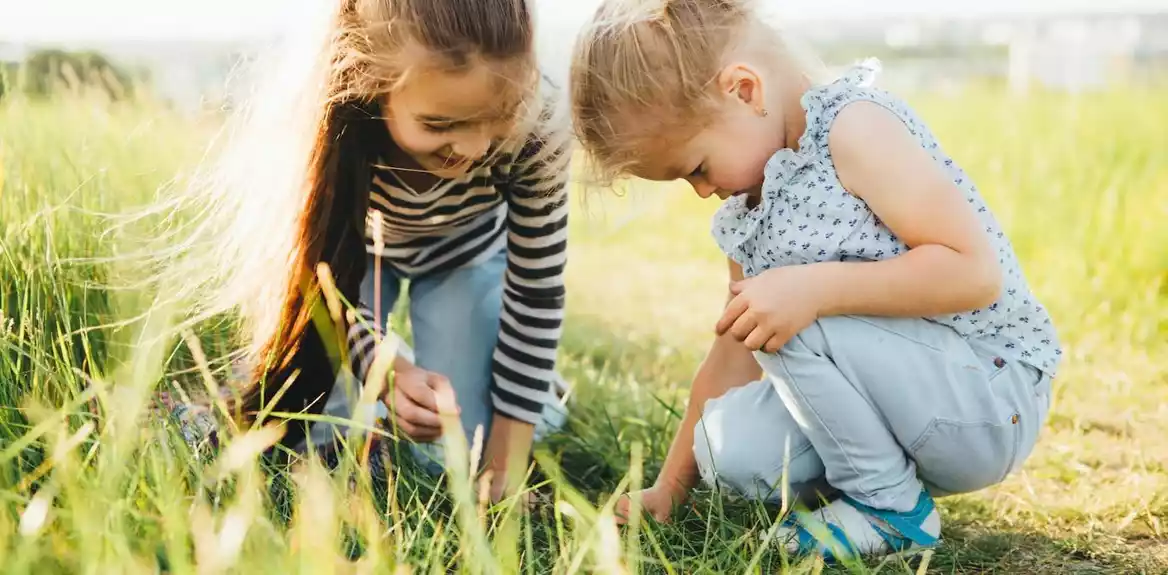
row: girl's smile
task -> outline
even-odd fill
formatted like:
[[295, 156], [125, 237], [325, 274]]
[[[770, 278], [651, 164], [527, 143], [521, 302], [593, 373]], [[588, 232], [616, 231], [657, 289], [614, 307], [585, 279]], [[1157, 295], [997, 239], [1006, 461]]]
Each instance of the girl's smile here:
[[385, 121], [399, 153], [389, 161], [396, 168], [421, 170], [439, 178], [448, 179], [463, 176], [475, 163], [487, 158], [494, 149], [511, 136], [522, 111], [520, 103], [524, 92], [506, 71], [507, 64], [485, 61], [473, 62], [468, 69], [444, 69], [423, 65], [418, 72], [418, 81], [407, 82], [384, 101]]

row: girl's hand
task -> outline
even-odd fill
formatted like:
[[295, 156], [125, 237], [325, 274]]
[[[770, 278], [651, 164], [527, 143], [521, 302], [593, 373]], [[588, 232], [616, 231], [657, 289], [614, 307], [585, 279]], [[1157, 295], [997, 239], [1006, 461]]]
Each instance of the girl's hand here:
[[818, 319], [823, 306], [821, 300], [822, 286], [815, 276], [815, 264], [770, 269], [757, 276], [733, 283], [729, 289], [734, 297], [727, 306], [716, 326], [717, 335], [729, 334], [749, 349], [771, 353], [777, 352], [791, 339]]
[[660, 523], [669, 523], [674, 506], [684, 501], [684, 495], [675, 494], [671, 489], [661, 485], [655, 485], [647, 489], [631, 494], [622, 495], [616, 504], [615, 511], [616, 522], [621, 525], [626, 524], [630, 519], [632, 503], [631, 499], [632, 495], [638, 495], [640, 499], [641, 511], [648, 514]]
[[[492, 503], [497, 503], [520, 492], [530, 459], [529, 455], [534, 441], [534, 426], [528, 423], [512, 419], [496, 414], [492, 421], [490, 434], [487, 439], [483, 455], [484, 472], [491, 473], [490, 496]], [[528, 496], [524, 494], [525, 501], [529, 501]]]
[[489, 475], [490, 484], [489, 487], [489, 499], [491, 504], [498, 504], [513, 496], [517, 495], [519, 499], [518, 504], [518, 509], [529, 509], [533, 507], [535, 503], [534, 498], [530, 492], [520, 492], [522, 484], [513, 484], [510, 474], [503, 472], [496, 474], [493, 470], [489, 470], [484, 473]]
[[439, 374], [411, 365], [407, 367], [396, 367], [394, 377], [394, 384], [383, 400], [393, 415], [396, 426], [410, 439], [417, 442], [431, 442], [441, 438], [442, 430], [437, 399], [437, 393], [448, 393], [453, 398], [454, 392], [447, 378]]

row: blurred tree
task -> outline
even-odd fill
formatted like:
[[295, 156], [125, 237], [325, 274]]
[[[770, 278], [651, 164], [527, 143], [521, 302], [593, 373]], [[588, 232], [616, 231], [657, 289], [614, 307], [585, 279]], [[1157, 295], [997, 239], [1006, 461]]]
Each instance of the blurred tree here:
[[33, 52], [17, 70], [10, 65], [0, 80], [0, 98], [7, 91], [21, 90], [30, 96], [45, 97], [64, 92], [95, 90], [114, 100], [120, 100], [131, 96], [138, 81], [135, 75], [116, 65], [102, 54], [92, 51], [82, 51], [74, 52], [55, 49], [46, 49]]
[[15, 90], [19, 67], [14, 63], [0, 62], [0, 99], [2, 99], [7, 91], [11, 90]]

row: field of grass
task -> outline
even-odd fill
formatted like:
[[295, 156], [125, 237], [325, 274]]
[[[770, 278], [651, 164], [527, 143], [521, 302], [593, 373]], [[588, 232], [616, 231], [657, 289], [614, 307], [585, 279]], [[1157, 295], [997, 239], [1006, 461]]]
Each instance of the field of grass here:
[[[43, 102], [0, 101], [0, 561], [6, 573], [434, 572], [740, 572], [815, 571], [815, 563], [790, 564], [763, 536], [781, 510], [702, 493], [669, 525], [644, 524], [619, 531], [611, 523], [611, 494], [653, 478], [668, 446], [690, 378], [708, 343], [725, 287], [725, 266], [708, 235], [708, 217], [716, 206], [698, 201], [681, 186], [630, 186], [622, 195], [578, 189], [571, 250], [569, 315], [561, 362], [576, 391], [570, 428], [543, 447], [536, 486], [540, 502], [531, 514], [481, 507], [462, 473], [440, 485], [403, 462], [386, 488], [368, 482], [347, 463], [331, 475], [313, 463], [289, 476], [264, 474], [254, 458], [267, 439], [263, 431], [235, 434], [215, 461], [190, 453], [143, 409], [151, 389], [177, 381], [200, 382], [200, 375], [175, 371], [195, 354], [181, 338], [161, 339], [166, 318], [115, 326], [148, 310], [150, 298], [125, 257], [129, 235], [111, 232], [110, 214], [124, 214], [155, 202], [159, 188], [194, 167], [213, 125], [182, 118], [149, 104], [111, 105], [86, 100]], [[849, 565], [840, 572], [1168, 573], [1168, 225], [1168, 93], [1131, 90], [1079, 97], [1045, 94], [1016, 100], [996, 92], [911, 98], [951, 152], [973, 174], [1014, 241], [1033, 287], [1053, 314], [1067, 353], [1044, 437], [1024, 470], [986, 492], [943, 500], [946, 542], [927, 562]], [[213, 357], [225, 348], [229, 334], [216, 325], [197, 334]]]

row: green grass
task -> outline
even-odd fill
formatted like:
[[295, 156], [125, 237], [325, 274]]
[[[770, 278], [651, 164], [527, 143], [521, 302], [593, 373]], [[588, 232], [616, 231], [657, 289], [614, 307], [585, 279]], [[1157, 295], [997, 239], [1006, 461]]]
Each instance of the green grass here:
[[[210, 464], [188, 453], [165, 428], [150, 422], [142, 407], [151, 388], [193, 376], [174, 372], [192, 352], [182, 342], [154, 338], [168, 326], [163, 314], [118, 328], [110, 325], [146, 312], [151, 301], [126, 254], [134, 229], [110, 234], [109, 214], [126, 214], [156, 201], [158, 189], [195, 166], [213, 124], [188, 120], [148, 104], [110, 105], [83, 99], [45, 103], [0, 101], [0, 562], [8, 573], [95, 572], [269, 572], [518, 571], [532, 573], [587, 571], [703, 572], [780, 571], [786, 559], [760, 539], [779, 511], [701, 492], [672, 525], [617, 531], [603, 508], [643, 461], [645, 481], [652, 481], [668, 446], [693, 371], [708, 344], [725, 288], [725, 266], [707, 232], [714, 203], [702, 203], [681, 186], [631, 186], [622, 197], [592, 190], [573, 217], [569, 316], [561, 363], [577, 390], [570, 430], [547, 443], [538, 486], [543, 502], [529, 515], [477, 508], [468, 485], [439, 486], [406, 463], [398, 466], [388, 495], [345, 469], [330, 475], [313, 465], [270, 481], [254, 462], [262, 431], [234, 436], [222, 458]], [[948, 149], [971, 172], [1010, 233], [1035, 290], [1051, 310], [1068, 351], [1043, 439], [1023, 471], [992, 490], [942, 501], [946, 543], [929, 559], [929, 572], [1168, 573], [1168, 225], [1168, 93], [1131, 90], [1079, 97], [1043, 94], [1016, 101], [996, 91], [912, 98]], [[231, 338], [221, 325], [200, 330], [200, 341], [217, 356]], [[915, 564], [853, 565], [840, 571], [914, 572]]]

